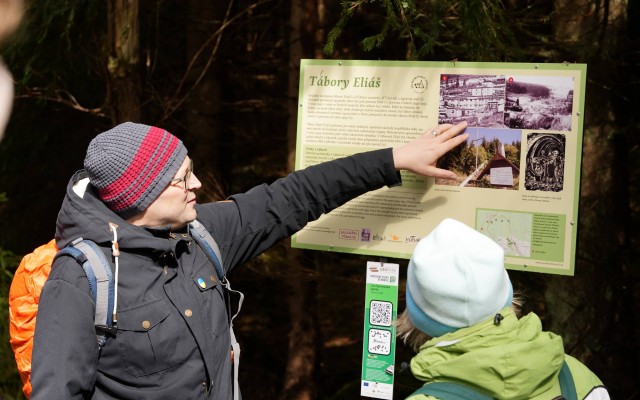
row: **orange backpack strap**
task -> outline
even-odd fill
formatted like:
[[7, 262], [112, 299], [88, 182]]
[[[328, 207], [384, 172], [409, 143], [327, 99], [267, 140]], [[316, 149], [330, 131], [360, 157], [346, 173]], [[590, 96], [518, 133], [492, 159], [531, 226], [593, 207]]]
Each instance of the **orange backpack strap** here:
[[49, 275], [52, 261], [58, 250], [53, 239], [49, 242], [37, 248], [31, 253], [23, 257], [14, 275], [10, 289], [9, 296], [10, 342], [13, 349], [19, 373], [23, 382], [23, 392], [29, 397], [31, 393], [31, 386], [29, 380], [31, 368], [31, 359], [37, 309], [41, 290]]

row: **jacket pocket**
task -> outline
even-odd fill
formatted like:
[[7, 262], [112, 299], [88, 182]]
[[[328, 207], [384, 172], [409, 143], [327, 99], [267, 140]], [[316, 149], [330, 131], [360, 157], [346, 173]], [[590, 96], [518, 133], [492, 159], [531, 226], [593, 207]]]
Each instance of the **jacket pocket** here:
[[130, 374], [137, 377], [148, 375], [164, 370], [183, 363], [196, 348], [195, 341], [189, 333], [188, 328], [180, 316], [172, 312], [173, 306], [162, 299], [153, 303], [118, 313], [118, 327], [117, 340], [125, 371]]

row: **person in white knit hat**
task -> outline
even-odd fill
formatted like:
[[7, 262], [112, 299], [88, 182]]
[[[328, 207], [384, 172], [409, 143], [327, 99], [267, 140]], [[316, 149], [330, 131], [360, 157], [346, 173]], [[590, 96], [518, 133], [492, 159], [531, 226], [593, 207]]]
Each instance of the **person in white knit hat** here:
[[445, 219], [428, 235], [417, 244], [408, 266], [406, 292], [406, 309], [396, 321], [398, 337], [418, 353], [411, 361], [411, 370], [414, 376], [425, 384], [408, 398], [412, 400], [441, 399], [554, 399], [563, 397], [567, 399], [609, 399], [609, 395], [599, 378], [584, 365], [564, 352], [562, 338], [554, 333], [543, 331], [540, 319], [533, 312], [519, 319], [519, 300], [514, 300], [512, 284], [504, 267], [504, 250], [488, 237], [454, 219]]

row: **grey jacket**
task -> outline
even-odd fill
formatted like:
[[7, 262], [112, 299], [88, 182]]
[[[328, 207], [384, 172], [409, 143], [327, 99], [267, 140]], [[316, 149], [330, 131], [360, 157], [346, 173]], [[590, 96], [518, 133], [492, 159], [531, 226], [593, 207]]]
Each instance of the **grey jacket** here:
[[[186, 231], [176, 234], [163, 227], [145, 228], [129, 224], [110, 211], [97, 197], [95, 189], [90, 185], [79, 195], [71, 188], [87, 174], [80, 170], [71, 180], [58, 217], [56, 237], [58, 247], [63, 247], [79, 236], [99, 243], [110, 260], [113, 235], [108, 226], [109, 221], [116, 223], [120, 250], [116, 337], [108, 339], [102, 351], [98, 350], [93, 319], [95, 306], [89, 294], [89, 285], [83, 270], [74, 259], [67, 257], [57, 259], [41, 294], [32, 357], [32, 399], [211, 399], [232, 400], [233, 370], [230, 360], [230, 334], [222, 288], [216, 277], [214, 266]], [[391, 148], [358, 154], [298, 171], [269, 185], [260, 185], [242, 194], [231, 196], [228, 201], [197, 205], [198, 220], [210, 231], [220, 248], [226, 272], [262, 253], [280, 240], [291, 235], [323, 214], [368, 191], [401, 183], [399, 174], [395, 171]]]

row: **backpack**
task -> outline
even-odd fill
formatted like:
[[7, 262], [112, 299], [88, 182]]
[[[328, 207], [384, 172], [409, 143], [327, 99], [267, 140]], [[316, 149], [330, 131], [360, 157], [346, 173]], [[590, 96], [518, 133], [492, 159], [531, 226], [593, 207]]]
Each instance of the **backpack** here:
[[31, 253], [24, 256], [14, 274], [9, 293], [10, 342], [13, 350], [19, 374], [23, 383], [23, 391], [28, 399], [31, 393], [31, 387], [29, 379], [31, 367], [31, 359], [33, 336], [35, 328], [35, 319], [41, 290], [49, 275], [51, 264], [58, 251], [54, 240], [38, 247]]
[[[82, 266], [89, 282], [90, 292], [96, 306], [94, 319], [98, 345], [101, 349], [106, 344], [108, 337], [115, 337], [117, 332], [117, 322], [113, 316], [116, 299], [115, 292], [117, 290], [111, 264], [100, 247], [90, 240], [78, 238], [68, 246], [61, 249], [56, 248], [55, 239], [37, 248], [31, 253], [23, 257], [14, 275], [9, 293], [10, 339], [17, 365], [23, 384], [23, 392], [28, 399], [32, 391], [30, 380], [32, 350], [38, 304], [42, 288], [49, 275], [52, 264], [57, 257], [71, 256]], [[237, 312], [232, 318], [227, 295], [227, 308], [231, 331], [231, 340], [234, 359], [235, 381], [234, 393], [238, 393], [237, 376], [239, 363], [240, 349], [232, 329], [232, 321], [239, 312], [243, 301], [243, 294], [232, 290], [229, 282], [224, 275], [219, 248], [209, 232], [197, 221], [193, 221], [190, 225], [192, 237], [202, 248], [214, 265], [220, 281], [227, 291], [232, 291], [240, 294], [240, 303]]]
[[[409, 397], [420, 394], [431, 396], [443, 400], [490, 400], [492, 398], [472, 388], [463, 384], [451, 382], [432, 382], [426, 384], [411, 394]], [[564, 362], [558, 377], [561, 389], [561, 399], [570, 400], [577, 400], [577, 395], [574, 381], [572, 375], [566, 362]]]
[[56, 248], [55, 239], [37, 248], [31, 253], [23, 257], [14, 275], [9, 294], [10, 343], [13, 349], [19, 373], [23, 382], [23, 391], [28, 398], [31, 393], [30, 377], [33, 337], [40, 294], [43, 286], [49, 275], [52, 264], [57, 257], [68, 255], [74, 257], [83, 268], [88, 279], [92, 298], [96, 304], [95, 323], [99, 347], [104, 345], [109, 328], [112, 324], [113, 296], [114, 280], [109, 264], [101, 250], [93, 242], [79, 238], [70, 245], [62, 249]]

